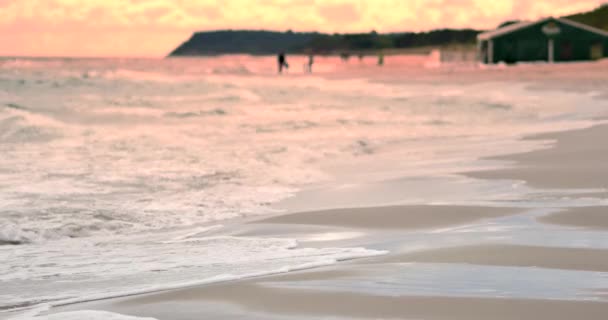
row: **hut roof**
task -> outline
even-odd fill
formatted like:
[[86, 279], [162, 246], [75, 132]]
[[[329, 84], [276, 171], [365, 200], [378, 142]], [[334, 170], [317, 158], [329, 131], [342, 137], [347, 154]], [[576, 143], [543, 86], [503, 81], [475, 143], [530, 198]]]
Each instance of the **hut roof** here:
[[547, 21], [554, 20], [567, 25], [601, 35], [607, 37], [608, 37], [608, 31], [607, 31], [574, 21], [564, 18], [558, 18], [549, 17], [536, 21], [525, 21], [513, 24], [494, 30], [482, 33], [477, 36], [478, 40], [489, 40], [510, 33], [524, 29]]

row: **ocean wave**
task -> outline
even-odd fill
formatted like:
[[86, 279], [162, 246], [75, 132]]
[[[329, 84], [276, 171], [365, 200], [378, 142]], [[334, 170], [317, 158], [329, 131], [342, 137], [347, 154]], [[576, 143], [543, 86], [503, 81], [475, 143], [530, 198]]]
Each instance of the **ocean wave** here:
[[[6, 240], [0, 239], [0, 247], [2, 245], [19, 245], [24, 243], [20, 241]], [[2, 235], [0, 235], [0, 237], [1, 239]]]
[[505, 111], [513, 109], [513, 106], [505, 103], [500, 103], [496, 102], [492, 103], [492, 102], [482, 104], [488, 108], [492, 109], [505, 110]]
[[224, 109], [218, 108], [214, 108], [216, 109], [206, 110], [191, 111], [181, 112], [168, 112], [164, 114], [165, 117], [174, 118], [190, 118], [194, 117], [215, 116], [222, 116], [227, 114], [227, 113]]
[[219, 75], [249, 75], [253, 73], [252, 71], [248, 69], [245, 65], [238, 65], [240, 66], [225, 67], [227, 66], [219, 67], [215, 67], [210, 70], [211, 75], [212, 74]]
[[30, 69], [35, 68], [46, 67], [50, 65], [51, 61], [47, 60], [35, 59], [5, 58], [0, 60], [0, 67], [8, 69]]
[[4, 108], [0, 108], [0, 143], [16, 143], [39, 142], [47, 142], [61, 136], [59, 128], [63, 125], [51, 118], [43, 114], [34, 112], [29, 106], [12, 102], [3, 104]]
[[94, 241], [65, 240], [51, 248], [44, 246], [22, 246], [11, 252], [0, 250], [0, 258], [5, 259], [9, 254], [20, 266], [0, 265], [0, 280], [3, 284], [3, 291], [11, 293], [0, 304], [0, 309], [35, 308], [38, 301], [52, 307], [68, 304], [185, 287], [288, 272], [329, 265], [346, 260], [381, 255], [387, 252], [362, 248], [301, 248], [294, 239], [223, 236], [216, 235], [205, 236], [215, 228], [210, 227], [192, 232], [185, 232], [183, 237], [169, 236], [173, 240], [163, 241], [159, 238], [167, 235], [150, 235], [146, 237], [135, 237], [118, 242], [99, 238]]
[[50, 141], [60, 136], [58, 132], [52, 128], [34, 125], [35, 124], [28, 124], [27, 117], [23, 116], [11, 116], [6, 118], [0, 119], [0, 142], [7, 143], [30, 143], [35, 142], [37, 143]]
[[370, 155], [374, 153], [375, 151], [373, 146], [371, 142], [370, 141], [361, 139], [354, 142], [352, 147], [352, 153], [355, 155]]
[[427, 121], [425, 124], [433, 126], [443, 126], [453, 124], [449, 121], [448, 121], [440, 119], [432, 119], [434, 120]]
[[130, 69], [117, 69], [113, 70], [90, 70], [80, 76], [85, 79], [92, 78], [99, 78], [107, 80], [125, 80], [139, 82], [177, 82], [181, 80], [178, 77], [160, 72], [155, 72], [138, 70]]
[[23, 111], [27, 111], [28, 109], [25, 107], [15, 103], [8, 103], [4, 105], [6, 106], [4, 107], [11, 109]]
[[[287, 132], [311, 129], [319, 127], [319, 123], [313, 121], [305, 120], [296, 120], [292, 121], [288, 121], [268, 124], [252, 126], [256, 132], [261, 133]], [[243, 125], [243, 128], [251, 128], [251, 125], [245, 124], [247, 125]]]
[[24, 229], [17, 224], [4, 221], [0, 226], [0, 245], [18, 245], [22, 244], [29, 243], [38, 239], [38, 234], [30, 230]]
[[69, 222], [56, 227], [29, 225], [21, 226], [16, 223], [10, 223], [4, 222], [0, 227], [0, 244], [22, 245], [23, 244], [40, 243], [51, 240], [56, 240], [68, 238], [81, 238], [89, 236], [96, 232], [100, 232], [105, 226], [105, 229], [111, 229], [107, 224], [103, 225], [99, 223], [92, 222], [84, 223]]

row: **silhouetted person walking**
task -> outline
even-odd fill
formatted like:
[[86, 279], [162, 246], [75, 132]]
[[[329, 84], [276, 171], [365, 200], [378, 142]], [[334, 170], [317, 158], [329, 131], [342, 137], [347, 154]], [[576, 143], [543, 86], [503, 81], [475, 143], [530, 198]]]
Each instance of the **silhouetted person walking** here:
[[308, 57], [308, 67], [307, 69], [308, 73], [312, 73], [312, 67], [314, 63], [314, 55], [312, 54], [311, 53]]
[[284, 68], [288, 69], [289, 67], [289, 66], [286, 60], [285, 54], [281, 52], [278, 56], [278, 69], [279, 73], [282, 73]]

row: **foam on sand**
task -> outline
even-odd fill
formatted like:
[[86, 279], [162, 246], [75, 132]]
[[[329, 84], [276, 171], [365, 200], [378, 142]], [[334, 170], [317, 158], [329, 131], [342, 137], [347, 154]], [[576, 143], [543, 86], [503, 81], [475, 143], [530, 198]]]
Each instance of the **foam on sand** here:
[[334, 264], [339, 261], [384, 254], [384, 251], [355, 248], [300, 248], [296, 240], [262, 237], [243, 237], [206, 235], [211, 227], [188, 232], [180, 236], [170, 235], [171, 242], [163, 239], [170, 234], [144, 235], [114, 240], [96, 238], [77, 241], [66, 240], [54, 242], [60, 250], [42, 250], [38, 244], [23, 245], [11, 247], [0, 245], [0, 261], [14, 261], [13, 267], [4, 263], [0, 268], [0, 278], [4, 289], [0, 294], [0, 310], [45, 303], [56, 305], [150, 292], [190, 286], [286, 272]]
[[104, 311], [83, 310], [79, 311], [64, 312], [52, 314], [36, 316], [19, 316], [10, 319], [14, 320], [156, 320], [155, 318], [143, 317], [138, 317], [125, 315]]

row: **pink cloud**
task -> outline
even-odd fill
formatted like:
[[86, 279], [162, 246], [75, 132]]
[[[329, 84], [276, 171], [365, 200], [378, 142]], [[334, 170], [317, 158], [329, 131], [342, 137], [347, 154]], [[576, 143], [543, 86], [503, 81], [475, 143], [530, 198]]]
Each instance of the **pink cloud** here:
[[329, 23], [340, 24], [346, 23], [347, 24], [353, 23], [361, 20], [361, 14], [355, 4], [351, 3], [335, 3], [337, 4], [319, 5], [317, 10], [321, 17], [325, 19], [325, 21]]
[[373, 29], [380, 31], [414, 31], [445, 27], [458, 28], [470, 27], [484, 29], [492, 28], [505, 20], [518, 19], [531, 19], [551, 15], [561, 15], [591, 9], [606, 0], [498, 0], [494, 1], [480, 0], [259, 0], [49, 0], [0, 0], [0, 36], [3, 40], [0, 44], [0, 54], [34, 54], [135, 55], [160, 56], [165, 54], [193, 31], [231, 28], [236, 29], [241, 28], [338, 32], [367, 32]]

